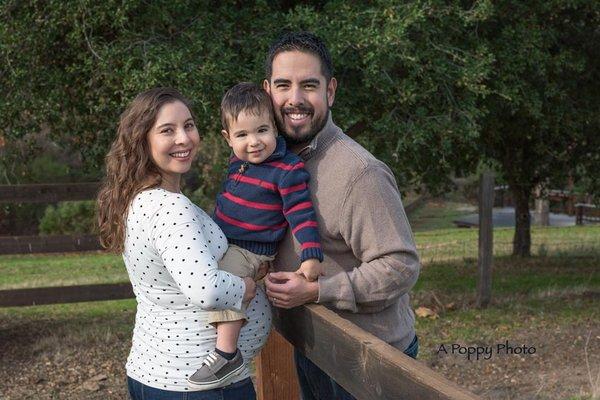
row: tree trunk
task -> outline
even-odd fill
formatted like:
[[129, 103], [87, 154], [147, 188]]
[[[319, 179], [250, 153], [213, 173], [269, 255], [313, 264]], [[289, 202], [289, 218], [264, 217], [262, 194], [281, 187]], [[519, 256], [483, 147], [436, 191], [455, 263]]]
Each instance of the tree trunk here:
[[529, 201], [531, 193], [531, 190], [520, 188], [512, 188], [515, 205], [515, 232], [513, 240], [513, 255], [516, 256], [527, 257], [531, 255], [531, 233], [530, 229], [531, 225], [531, 221], [529, 209]]

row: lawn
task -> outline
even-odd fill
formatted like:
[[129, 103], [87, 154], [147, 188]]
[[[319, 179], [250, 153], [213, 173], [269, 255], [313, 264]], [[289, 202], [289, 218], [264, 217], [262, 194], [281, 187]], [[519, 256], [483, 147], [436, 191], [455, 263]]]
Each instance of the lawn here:
[[10, 255], [0, 256], [0, 289], [52, 286], [63, 286], [85, 284], [127, 282], [128, 277], [121, 257], [101, 252], [89, 252], [87, 253], [73, 253], [38, 255]]
[[[127, 282], [128, 277], [120, 256], [98, 252], [89, 253], [70, 253], [55, 255], [18, 255], [0, 256], [0, 290], [4, 289], [103, 283]], [[600, 226], [576, 226], [572, 227], [532, 227], [532, 254], [544, 256], [558, 256], [564, 254], [570, 257], [578, 257], [586, 255], [600, 254]], [[478, 233], [476, 229], [443, 228], [432, 230], [415, 232], [415, 239], [422, 262], [427, 264], [457, 260], [475, 260], [478, 252], [477, 241]], [[497, 227], [494, 231], [494, 253], [496, 257], [508, 256], [511, 252], [513, 229]]]

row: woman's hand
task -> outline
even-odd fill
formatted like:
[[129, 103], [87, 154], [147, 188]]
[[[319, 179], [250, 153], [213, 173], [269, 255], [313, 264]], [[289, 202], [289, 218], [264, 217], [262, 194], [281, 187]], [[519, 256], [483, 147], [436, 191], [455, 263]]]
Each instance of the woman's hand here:
[[251, 278], [246, 276], [243, 280], [245, 284], [245, 290], [243, 298], [243, 302], [246, 303], [253, 299], [255, 297], [256, 293], [256, 285], [255, 281]]

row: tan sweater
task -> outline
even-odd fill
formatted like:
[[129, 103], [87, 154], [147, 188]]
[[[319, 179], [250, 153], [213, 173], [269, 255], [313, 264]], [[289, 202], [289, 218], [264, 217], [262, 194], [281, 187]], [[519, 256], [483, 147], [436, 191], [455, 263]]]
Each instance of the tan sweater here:
[[[346, 135], [333, 122], [330, 115], [327, 124], [310, 145], [299, 152], [311, 177], [310, 182], [311, 197], [316, 210], [323, 251], [326, 275], [319, 278], [319, 302], [335, 310], [342, 316], [401, 350], [408, 346], [414, 335], [414, 315], [409, 303], [409, 292], [418, 278], [420, 265], [413, 237], [393, 174], [387, 166]], [[299, 245], [289, 230], [280, 245], [274, 268], [280, 271], [294, 271], [300, 266]]]

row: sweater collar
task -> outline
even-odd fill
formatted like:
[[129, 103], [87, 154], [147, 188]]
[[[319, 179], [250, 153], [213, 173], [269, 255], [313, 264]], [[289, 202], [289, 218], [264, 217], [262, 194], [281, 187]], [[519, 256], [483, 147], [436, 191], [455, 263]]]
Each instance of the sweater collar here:
[[297, 154], [305, 161], [328, 148], [335, 137], [341, 130], [332, 120], [331, 109], [328, 114], [328, 118], [325, 125], [307, 146], [301, 149]]
[[262, 162], [269, 162], [278, 159], [283, 158], [286, 153], [287, 149], [287, 146], [285, 140], [282, 136], [278, 136], [276, 140], [276, 147], [273, 153], [265, 160]]

